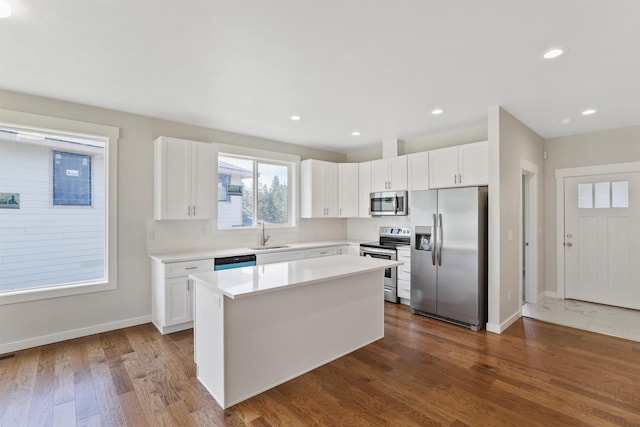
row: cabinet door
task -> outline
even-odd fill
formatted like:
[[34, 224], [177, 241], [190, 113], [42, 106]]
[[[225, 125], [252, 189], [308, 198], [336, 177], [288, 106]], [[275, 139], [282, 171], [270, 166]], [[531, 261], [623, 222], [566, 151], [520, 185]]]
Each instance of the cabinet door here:
[[327, 247], [307, 249], [306, 252], [306, 258], [315, 258], [335, 255], [339, 255], [339, 246], [333, 246], [331, 247]]
[[359, 203], [358, 212], [358, 217], [370, 217], [370, 194], [372, 190], [371, 183], [371, 162], [364, 162], [359, 164], [358, 168], [359, 174], [358, 178], [359, 184], [359, 190], [358, 199]]
[[457, 186], [458, 162], [458, 147], [451, 147], [442, 149], [434, 150], [429, 153], [429, 185], [432, 189], [436, 188], [451, 187]]
[[358, 180], [359, 176], [359, 168], [357, 163], [342, 163], [338, 165], [338, 193], [339, 199], [338, 216], [343, 217], [358, 217], [359, 200], [358, 198], [359, 190], [359, 184]]
[[325, 217], [338, 217], [338, 165], [335, 163], [327, 162], [323, 162], [324, 186], [322, 193], [324, 201], [325, 213]]
[[402, 155], [394, 158], [387, 159], [387, 165], [389, 185], [389, 189], [394, 191], [407, 190], [407, 156]]
[[300, 214], [301, 218], [307, 218], [320, 217], [324, 216], [325, 209], [324, 202], [324, 176], [323, 161], [311, 160], [303, 160], [300, 165]]
[[460, 185], [467, 186], [488, 185], [488, 141], [459, 146], [459, 158], [460, 180]]
[[191, 160], [190, 141], [162, 137], [155, 140], [155, 203], [154, 216], [156, 220], [167, 219], [190, 219], [189, 210], [191, 194], [191, 175], [190, 166]]
[[215, 167], [215, 153], [212, 144], [196, 142], [192, 142], [191, 149], [191, 204], [192, 208], [191, 217], [194, 219], [215, 219], [217, 209], [216, 196], [217, 186], [217, 175]]
[[408, 155], [408, 186], [410, 191], [425, 190], [429, 189], [429, 160], [428, 152], [419, 152]]
[[165, 300], [167, 305], [166, 310], [167, 317], [165, 326], [169, 326], [192, 321], [192, 289], [191, 281], [186, 277], [177, 277], [179, 278], [167, 279], [165, 283], [166, 289], [166, 298]]
[[377, 160], [371, 161], [371, 192], [378, 192], [390, 190], [389, 189], [388, 168], [387, 159], [381, 159]]

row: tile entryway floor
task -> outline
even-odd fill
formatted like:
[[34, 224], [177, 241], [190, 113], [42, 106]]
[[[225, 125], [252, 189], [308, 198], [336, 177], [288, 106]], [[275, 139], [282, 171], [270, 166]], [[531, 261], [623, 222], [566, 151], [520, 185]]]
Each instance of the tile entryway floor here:
[[640, 342], [640, 311], [573, 300], [567, 300], [545, 297], [536, 304], [528, 303], [523, 306], [522, 311], [523, 316], [547, 322], [631, 340]]

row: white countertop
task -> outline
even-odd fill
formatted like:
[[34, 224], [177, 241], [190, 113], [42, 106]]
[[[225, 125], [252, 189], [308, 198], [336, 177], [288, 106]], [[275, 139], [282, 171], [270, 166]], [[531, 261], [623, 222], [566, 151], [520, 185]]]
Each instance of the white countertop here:
[[306, 285], [332, 279], [340, 278], [402, 265], [402, 261], [394, 261], [351, 255], [338, 255], [331, 256], [232, 269], [192, 274], [189, 277], [207, 285], [232, 299], [278, 290], [289, 287]]
[[270, 249], [257, 250], [249, 248], [241, 248], [219, 249], [191, 251], [168, 252], [152, 254], [147, 254], [150, 258], [164, 263], [186, 261], [205, 259], [211, 259], [219, 257], [233, 256], [249, 254], [255, 254], [275, 252], [299, 250], [324, 247], [354, 244], [359, 244], [365, 241], [347, 240], [341, 240], [337, 241], [331, 241], [309, 242], [285, 244], [281, 247]]

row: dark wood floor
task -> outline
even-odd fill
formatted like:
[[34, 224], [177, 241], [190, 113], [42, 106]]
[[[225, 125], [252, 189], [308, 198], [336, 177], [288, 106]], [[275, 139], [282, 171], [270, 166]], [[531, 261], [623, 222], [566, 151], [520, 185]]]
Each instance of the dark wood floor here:
[[0, 425], [5, 426], [99, 426], [133, 426], [300, 425], [371, 426], [390, 425], [515, 426], [640, 425], [640, 343], [633, 342], [553, 325], [530, 319], [520, 319], [502, 335], [471, 331], [422, 317], [411, 315], [407, 307], [387, 304], [384, 339], [226, 410], [222, 410], [198, 382], [193, 361], [193, 337], [191, 331], [162, 336], [149, 324], [21, 351], [15, 357], [0, 360]]

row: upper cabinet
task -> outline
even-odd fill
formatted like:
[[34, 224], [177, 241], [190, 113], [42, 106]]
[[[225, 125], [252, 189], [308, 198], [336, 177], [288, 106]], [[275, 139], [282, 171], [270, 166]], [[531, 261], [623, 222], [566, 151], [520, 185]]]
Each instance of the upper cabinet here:
[[476, 143], [468, 144], [435, 150], [429, 152], [429, 188], [435, 188], [488, 185], [488, 140]]
[[217, 179], [215, 167], [215, 153], [212, 144], [166, 137], [160, 137], [155, 141], [154, 152], [155, 171], [154, 184], [154, 216], [155, 220], [196, 219], [215, 219], [216, 213], [216, 191]]
[[304, 160], [300, 163], [300, 214], [301, 218], [338, 217], [338, 164], [319, 160], [310, 159]]
[[358, 213], [358, 217], [370, 217], [370, 205], [371, 181], [371, 166], [372, 162], [363, 162], [358, 165], [359, 176], [358, 179], [359, 188], [358, 201], [359, 202]]
[[358, 163], [338, 163], [338, 217], [358, 217], [359, 201], [359, 167]]
[[408, 155], [408, 187], [410, 191], [425, 190], [429, 189], [429, 152], [418, 152]]
[[407, 155], [371, 161], [372, 168], [371, 179], [371, 192], [377, 192], [395, 190], [407, 190]]

